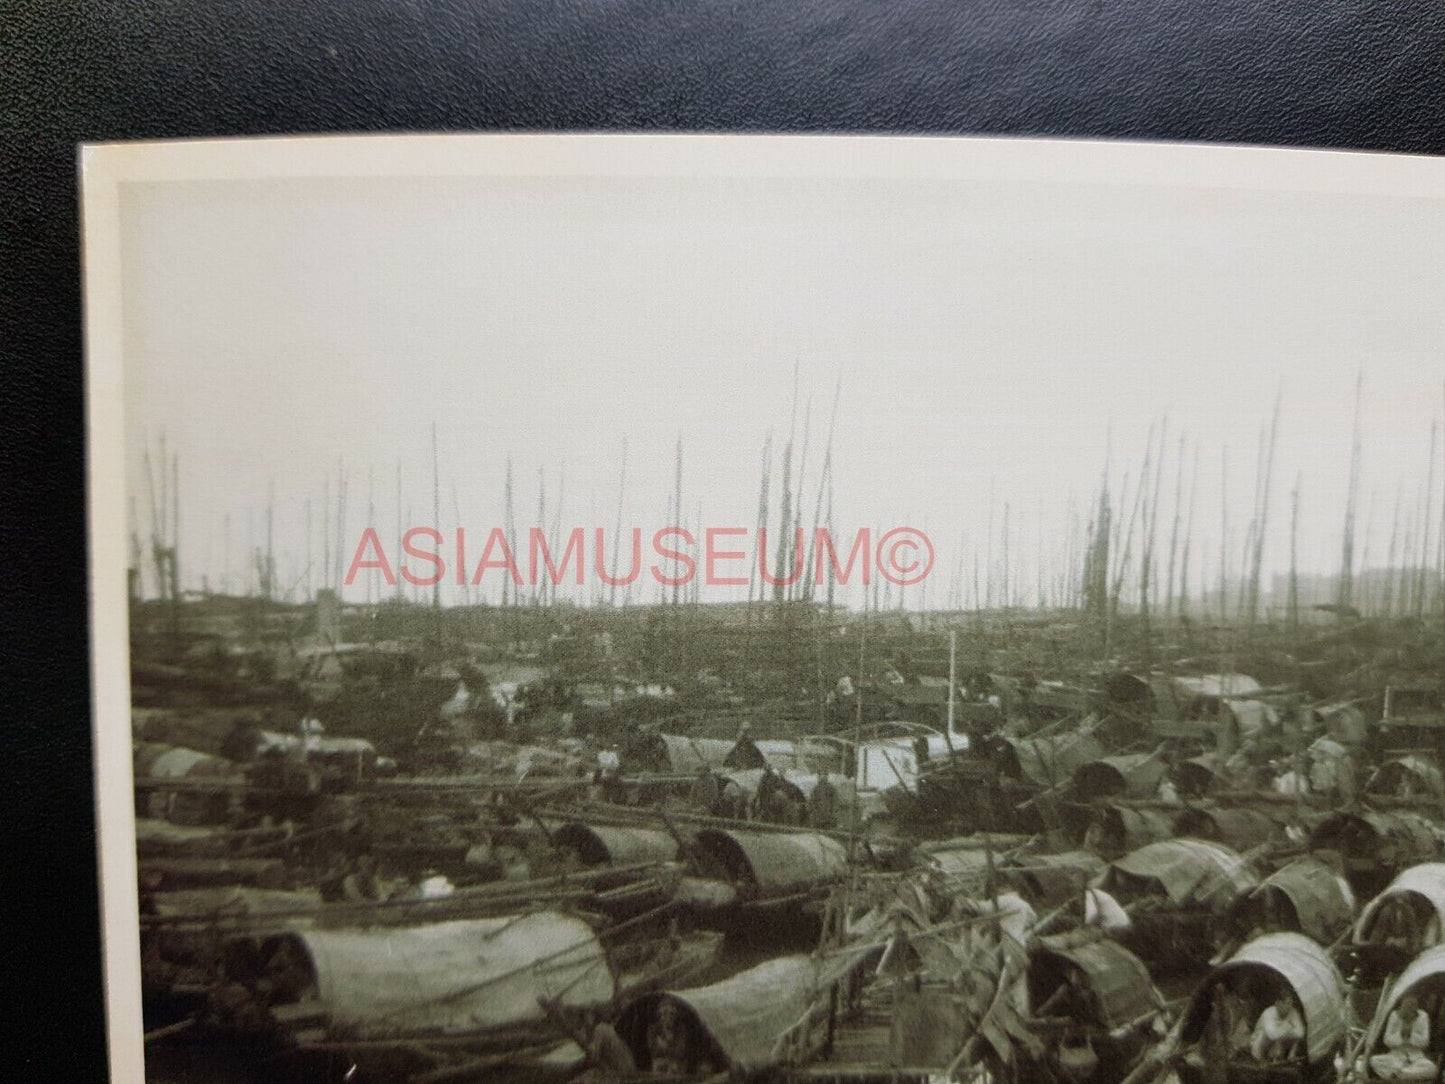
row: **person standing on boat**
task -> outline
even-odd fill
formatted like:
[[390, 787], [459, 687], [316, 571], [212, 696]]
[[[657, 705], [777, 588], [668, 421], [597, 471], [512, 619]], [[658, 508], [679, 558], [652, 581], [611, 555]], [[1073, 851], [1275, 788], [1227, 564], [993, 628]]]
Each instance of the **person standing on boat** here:
[[787, 800], [782, 781], [771, 764], [764, 764], [754, 798], [754, 819], [775, 823], [784, 823], [787, 818]]
[[707, 815], [716, 815], [721, 796], [721, 788], [717, 778], [710, 765], [703, 763], [692, 786], [690, 796], [690, 805]]
[[538, 1003], [549, 1019], [585, 1051], [586, 1071], [575, 1079], [579, 1082], [612, 1079], [635, 1074], [637, 1067], [631, 1051], [614, 1028], [598, 1010], [584, 1010], [578, 1018], [572, 1018], [557, 999], [539, 999]]
[[1250, 1035], [1245, 998], [1232, 981], [1216, 982], [1211, 992], [1210, 1010], [1200, 1048], [1195, 1055], [1201, 1078], [1207, 1084], [1227, 1084], [1230, 1062], [1249, 1045]]
[[618, 1077], [635, 1073], [637, 1069], [631, 1051], [612, 1025], [598, 1015], [593, 1024], [589, 1041], [586, 1046], [587, 1060], [591, 1074], [605, 1078]]
[[672, 1001], [664, 999], [658, 1004], [655, 1017], [647, 1031], [647, 1046], [651, 1072], [672, 1075], [685, 1075], [688, 1069], [688, 1044], [677, 1007]]
[[356, 861], [353, 871], [343, 879], [341, 889], [343, 899], [348, 902], [376, 901], [384, 898], [384, 891], [378, 873], [376, 858], [369, 854], [363, 854]]
[[1281, 992], [1270, 1006], [1266, 1008], [1257, 1021], [1250, 1043], [1250, 1051], [1253, 1058], [1260, 1062], [1277, 1062], [1287, 1060], [1293, 1056], [1298, 1046], [1305, 1038], [1304, 1024], [1292, 994], [1287, 990]]
[[831, 782], [829, 770], [826, 766], [822, 768], [820, 777], [808, 799], [808, 817], [811, 828], [827, 830], [836, 827], [838, 814], [838, 792]]
[[719, 805], [716, 815], [725, 819], [742, 820], [746, 819], [748, 801], [745, 793], [737, 781], [726, 777], [721, 786]]
[[1309, 776], [1303, 757], [1301, 762], [1295, 766], [1286, 761], [1278, 761], [1275, 766], [1280, 772], [1273, 781], [1273, 790], [1279, 794], [1289, 796], [1307, 795], [1311, 793]]
[[754, 765], [749, 763], [755, 750], [751, 735], [751, 722], [743, 721], [740, 726], [735, 738], [734, 744], [724, 759], [724, 767], [749, 767]]
[[240, 764], [248, 764], [257, 759], [261, 742], [261, 728], [254, 720], [248, 716], [236, 720], [223, 740], [219, 754], [224, 758]]
[[1438, 1069], [1425, 1051], [1429, 1043], [1429, 1015], [1421, 1008], [1415, 995], [1411, 992], [1404, 995], [1396, 1009], [1388, 1017], [1384, 1039], [1388, 1052], [1371, 1057], [1370, 1064], [1373, 1073], [1378, 1079], [1396, 1081], [1426, 1081], [1434, 1078]]

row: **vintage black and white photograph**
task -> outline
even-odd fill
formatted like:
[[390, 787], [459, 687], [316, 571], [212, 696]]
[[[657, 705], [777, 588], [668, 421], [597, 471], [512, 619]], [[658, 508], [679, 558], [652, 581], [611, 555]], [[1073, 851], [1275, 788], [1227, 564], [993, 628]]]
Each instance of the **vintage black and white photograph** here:
[[537, 1082], [541, 1084], [1321, 1084], [1440, 1080], [1445, 1053], [1445, 171], [1440, 160], [1328, 152], [1012, 139], [521, 135], [340, 138], [99, 145], [83, 151], [94, 702], [112, 1072], [157, 1084]]

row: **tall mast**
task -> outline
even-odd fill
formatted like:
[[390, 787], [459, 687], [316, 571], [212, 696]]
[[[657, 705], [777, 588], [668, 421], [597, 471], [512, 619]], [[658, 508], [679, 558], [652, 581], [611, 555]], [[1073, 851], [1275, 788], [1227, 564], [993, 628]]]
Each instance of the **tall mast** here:
[[[367, 502], [366, 525], [367, 530], [375, 526], [374, 482], [374, 467], [368, 464], [367, 481]], [[366, 580], [366, 601], [369, 606], [373, 602], [374, 594], [379, 595], [380, 589], [376, 583], [374, 575], [367, 575]]]
[[[460, 511], [457, 487], [454, 476], [451, 482], [451, 496], [453, 507], [454, 529], [459, 531], [463, 529], [463, 523]], [[471, 603], [469, 580], [464, 567], [458, 569], [458, 577], [463, 607], [469, 607]]]
[[1153, 481], [1152, 493], [1147, 502], [1147, 512], [1142, 545], [1140, 592], [1140, 610], [1145, 622], [1146, 639], [1148, 643], [1148, 620], [1150, 611], [1152, 567], [1157, 535], [1157, 523], [1161, 486], [1164, 470], [1168, 418], [1167, 413], [1161, 421], [1157, 456], [1151, 466]]
[[1180, 434], [1179, 443], [1173, 513], [1165, 591], [1165, 603], [1164, 612], [1166, 620], [1173, 616], [1175, 607], [1175, 581], [1179, 540], [1183, 511], [1183, 489], [1186, 443], [1185, 434]]
[[[538, 465], [538, 501], [535, 527], [543, 532], [545, 537], [546, 525], [546, 502], [545, 465]], [[544, 567], [541, 574], [531, 586], [531, 604], [535, 607], [546, 604], [546, 586], [548, 578]], [[529, 547], [530, 545], [530, 530], [529, 532]]]
[[993, 555], [994, 525], [995, 491], [996, 476], [990, 476], [990, 482], [985, 555], [985, 561], [987, 569], [987, 593], [985, 603], [986, 608], [992, 609], [994, 601], [994, 573], [995, 569]]
[[[830, 466], [827, 476], [827, 498], [826, 523], [829, 536], [832, 537], [834, 526], [834, 488], [832, 474]], [[826, 602], [828, 617], [831, 624], [834, 615], [835, 595], [835, 586], [833, 574], [830, 567], [827, 581], [826, 592]]]
[[[1440, 610], [1441, 617], [1445, 619], [1445, 494], [1442, 494], [1439, 529], [1438, 534], [1437, 600]], [[1445, 470], [1442, 470], [1442, 478], [1445, 478]]]
[[1415, 610], [1414, 614], [1417, 619], [1423, 617], [1425, 612], [1431, 548], [1430, 543], [1433, 520], [1433, 501], [1435, 486], [1435, 473], [1438, 430], [1436, 421], [1432, 419], [1429, 463], [1427, 477], [1424, 519], [1422, 526]]
[[[804, 480], [811, 433], [811, 410], [812, 396], [811, 391], [805, 402], [804, 419], [796, 485], [792, 487], [793, 498], [793, 523], [786, 536], [794, 557], [786, 572], [789, 578], [803, 558], [797, 528], [802, 527], [804, 507]], [[806, 575], [800, 574], [795, 581], [787, 586], [786, 593], [791, 598], [801, 597], [805, 590]]]
[[949, 667], [947, 721], [947, 732], [951, 738], [955, 731], [956, 668], [957, 631], [950, 628], [949, 637]]
[[[440, 530], [439, 462], [437, 424], [434, 419], [431, 425], [431, 442], [433, 477], [433, 502], [432, 525], [433, 529]], [[432, 605], [434, 610], [440, 610], [440, 575], [433, 584]]]
[[[674, 480], [674, 512], [677, 522], [671, 525], [682, 528], [682, 486], [683, 452], [682, 435], [679, 430], [675, 447]], [[680, 562], [675, 558], [672, 563], [673, 579], [671, 604], [675, 609], [679, 604], [681, 577]]]
[[1352, 430], [1351, 460], [1348, 485], [1337, 602], [1341, 619], [1353, 604], [1354, 594], [1354, 552], [1356, 521], [1356, 510], [1359, 481], [1361, 450], [1360, 434], [1363, 370], [1357, 376], [1354, 418]]
[[1012, 603], [1010, 591], [1010, 503], [1005, 501], [1003, 505], [1002, 532], [1002, 552], [1003, 570], [1002, 601], [1006, 612]]
[[1184, 531], [1184, 541], [1180, 558], [1180, 568], [1178, 590], [1178, 612], [1181, 619], [1187, 616], [1190, 599], [1190, 562], [1196, 518], [1201, 451], [1200, 446], [1196, 443], [1193, 451], [1187, 516]]
[[1228, 619], [1228, 561], [1229, 539], [1228, 504], [1228, 445], [1221, 449], [1221, 535], [1219, 559], [1220, 563], [1220, 613], [1221, 623], [1226, 623]]
[[[837, 378], [827, 434], [824, 456], [820, 471], [812, 523], [813, 531], [808, 543], [808, 549], [803, 580], [805, 597], [812, 598], [814, 586], [812, 572], [816, 557], [815, 548], [825, 489], [830, 495], [829, 513], [831, 518], [832, 452], [839, 401], [841, 393], [841, 370]], [[828, 594], [831, 600], [831, 583]]]
[[[398, 563], [401, 559], [402, 549], [402, 542], [406, 529], [403, 513], [403, 503], [402, 464], [399, 457], [396, 468], [396, 550]], [[395, 578], [396, 601], [403, 602], [404, 595], [403, 578], [398, 574]]]
[[179, 546], [179, 511], [180, 507], [178, 453], [172, 453], [171, 462], [171, 529], [169, 549], [169, 567], [171, 583], [171, 599], [173, 606], [172, 614], [175, 630], [178, 631], [180, 592]]
[[329, 473], [324, 481], [322, 502], [323, 512], [323, 550], [321, 568], [321, 581], [326, 590], [331, 588], [331, 487]]
[[1403, 486], [1397, 488], [1387, 560], [1386, 579], [1384, 589], [1383, 608], [1385, 617], [1394, 617], [1397, 599], [1397, 578], [1399, 590], [1399, 602], [1402, 610], [1407, 609], [1406, 590], [1408, 573], [1404, 570], [1397, 571], [1397, 563], [1399, 556], [1400, 519], [1402, 510]]
[[[314, 561], [312, 531], [312, 509], [311, 498], [307, 496], [304, 503], [305, 525], [305, 562], [303, 571], [305, 586], [305, 596], [309, 602], [313, 596], [313, 589], [312, 568]], [[229, 564], [227, 560], [227, 574], [229, 571]]]
[[617, 588], [617, 561], [622, 546], [621, 531], [626, 478], [628, 443], [625, 435], [622, 440], [618, 498], [613, 558], [610, 579], [609, 606], [615, 608]]
[[1267, 528], [1273, 467], [1282, 397], [1282, 390], [1277, 397], [1264, 452], [1256, 508], [1254, 543], [1250, 572], [1248, 624], [1253, 625], [1256, 619], [1260, 598], [1260, 588], [1264, 543]]
[[274, 518], [275, 491], [274, 479], [268, 483], [268, 496], [266, 526], [266, 554], [264, 574], [265, 578], [263, 595], [268, 602], [273, 600], [275, 591]]
[[[507, 454], [504, 490], [505, 535], [508, 548], [515, 562], [516, 557], [513, 494], [513, 472], [511, 455]], [[503, 579], [503, 608], [509, 607], [509, 622], [510, 638], [513, 645], [517, 640], [517, 588], [508, 569], [508, 573]]]
[[1288, 621], [1292, 630], [1298, 630], [1299, 615], [1297, 556], [1298, 523], [1302, 472], [1298, 472], [1291, 499], [1290, 558], [1288, 589]]
[[[566, 464], [564, 460], [559, 468], [558, 494], [555, 506], [553, 525], [551, 535], [553, 552], [557, 551], [560, 546], [562, 518], [566, 493]], [[557, 598], [557, 589], [560, 584], [552, 584], [550, 590], [551, 601], [555, 605]]]
[[343, 555], [346, 525], [346, 504], [348, 480], [343, 459], [338, 459], [338, 481], [336, 535], [336, 543], [334, 549], [335, 568], [333, 572], [333, 580], [334, 588], [339, 599], [342, 591], [343, 568]]
[[[770, 508], [769, 501], [769, 494], [771, 475], [771, 459], [772, 433], [770, 429], [765, 437], [761, 455], [759, 493], [755, 538], [759, 540], [759, 546], [768, 522]], [[761, 565], [768, 559], [766, 553], [759, 553], [754, 560], [750, 561], [746, 621], [750, 629], [753, 623], [754, 592], [756, 588], [758, 604], [762, 603], [764, 591], [758, 582]]]
[[780, 531], [776, 547], [776, 552], [773, 596], [775, 605], [780, 612], [786, 596], [783, 581], [786, 575], [786, 562], [789, 549], [788, 533], [792, 523], [792, 460], [797, 418], [798, 390], [798, 363], [795, 362], [788, 442], [785, 446], [782, 464], [782, 476], [783, 488], [780, 515]]

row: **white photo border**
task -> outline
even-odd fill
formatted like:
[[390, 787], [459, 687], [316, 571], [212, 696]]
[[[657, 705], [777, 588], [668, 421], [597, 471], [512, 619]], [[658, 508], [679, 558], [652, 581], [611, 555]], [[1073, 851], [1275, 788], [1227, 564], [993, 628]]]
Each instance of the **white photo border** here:
[[829, 178], [919, 180], [981, 180], [1363, 195], [1445, 200], [1445, 157], [1219, 145], [939, 136], [520, 134], [336, 136], [91, 144], [80, 149], [88, 447], [88, 520], [93, 740], [109, 1065], [115, 1082], [145, 1079], [131, 742], [127, 578], [121, 220], [121, 192], [125, 184], [299, 178], [536, 176]]

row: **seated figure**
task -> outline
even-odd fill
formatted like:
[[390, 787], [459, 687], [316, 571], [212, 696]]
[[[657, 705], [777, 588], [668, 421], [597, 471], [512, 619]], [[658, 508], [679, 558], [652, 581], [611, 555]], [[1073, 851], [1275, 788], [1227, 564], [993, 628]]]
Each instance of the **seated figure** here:
[[647, 1032], [647, 1042], [651, 1072], [670, 1075], [685, 1075], [688, 1071], [688, 1043], [676, 1005], [670, 1001], [665, 1000], [658, 1005], [656, 1015]]
[[1387, 1051], [1369, 1058], [1372, 1074], [1378, 1079], [1394, 1081], [1423, 1081], [1433, 1079], [1437, 1072], [1435, 1064], [1425, 1052], [1429, 1042], [1429, 1019], [1413, 993], [1407, 993], [1388, 1018], [1384, 1038]]
[[1305, 1038], [1305, 1030], [1303, 1021], [1292, 994], [1284, 990], [1260, 1016], [1255, 1026], [1250, 1043], [1250, 1054], [1256, 1061], [1265, 1062], [1285, 1061], [1297, 1056]]
[[1380, 909], [1369, 935], [1369, 940], [1372, 944], [1395, 949], [1407, 956], [1416, 955], [1425, 944], [1418, 918], [1408, 900], [1403, 897], [1396, 897], [1386, 901]]

